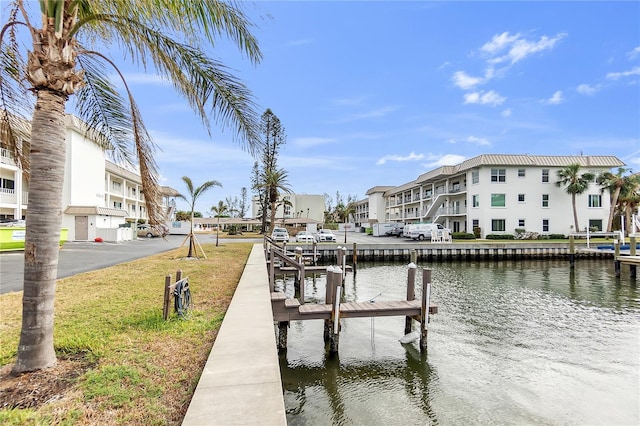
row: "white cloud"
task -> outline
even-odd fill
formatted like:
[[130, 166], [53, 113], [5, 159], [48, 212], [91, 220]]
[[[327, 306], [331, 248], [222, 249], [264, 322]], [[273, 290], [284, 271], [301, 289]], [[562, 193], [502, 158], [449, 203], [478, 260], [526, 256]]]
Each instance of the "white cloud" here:
[[552, 96], [551, 98], [545, 100], [544, 103], [550, 104], [554, 105], [562, 103], [564, 101], [562, 91], [556, 91]]
[[358, 114], [354, 114], [344, 118], [333, 121], [336, 123], [342, 123], [373, 118], [378, 118], [383, 117], [399, 109], [399, 106], [387, 106]]
[[469, 136], [466, 141], [475, 144], [482, 146], [490, 146], [491, 144], [488, 139], [474, 136]]
[[509, 49], [505, 55], [490, 57], [487, 62], [494, 64], [506, 62], [513, 64], [522, 60], [536, 53], [553, 49], [558, 41], [566, 37], [566, 33], [560, 33], [553, 37], [543, 36], [537, 41], [532, 41], [524, 39], [518, 34], [510, 37], [508, 33], [504, 33], [499, 36], [494, 36], [491, 42], [484, 45], [481, 49], [485, 52], [491, 54], [498, 53], [504, 50]]
[[578, 93], [585, 95], [593, 95], [600, 90], [599, 86], [592, 86], [588, 84], [580, 84], [576, 89]]
[[629, 71], [628, 71], [612, 73], [608, 73], [606, 77], [609, 79], [616, 80], [620, 78], [622, 78], [636, 75], [640, 75], [640, 67], [636, 67]]
[[518, 40], [520, 36], [519, 34], [511, 35], [507, 32], [501, 33], [503, 34], [493, 36], [492, 40], [486, 43], [481, 47], [481, 51], [485, 52], [489, 54], [494, 54], [504, 49]]
[[399, 162], [410, 161], [420, 160], [424, 158], [424, 154], [416, 154], [412, 152], [406, 156], [402, 156], [393, 154], [391, 155], [387, 155], [379, 159], [376, 163], [378, 165], [382, 165], [389, 161], [395, 161]]
[[429, 163], [424, 163], [423, 166], [428, 169], [430, 169], [442, 166], [452, 165], [456, 165], [464, 161], [466, 157], [460, 155], [454, 154], [447, 154], [445, 155], [439, 156], [431, 155], [429, 159], [435, 160]]
[[640, 56], [640, 46], [638, 46], [631, 51], [627, 53], [627, 55], [630, 59], [634, 59], [639, 56]]
[[512, 111], [509, 107], [501, 112], [501, 115], [504, 117], [510, 117], [512, 115]]
[[490, 105], [494, 106], [501, 105], [506, 99], [506, 97], [500, 96], [497, 92], [493, 91], [484, 92], [482, 91], [476, 92], [468, 93], [464, 95], [464, 104], [477, 104]]
[[458, 87], [464, 90], [471, 89], [477, 85], [483, 83], [483, 79], [476, 77], [469, 76], [465, 72], [461, 71], [456, 71], [452, 77], [453, 83]]
[[297, 138], [292, 141], [294, 145], [305, 147], [309, 147], [321, 145], [328, 144], [336, 142], [336, 140], [332, 138], [308, 137], [300, 137], [302, 138]]

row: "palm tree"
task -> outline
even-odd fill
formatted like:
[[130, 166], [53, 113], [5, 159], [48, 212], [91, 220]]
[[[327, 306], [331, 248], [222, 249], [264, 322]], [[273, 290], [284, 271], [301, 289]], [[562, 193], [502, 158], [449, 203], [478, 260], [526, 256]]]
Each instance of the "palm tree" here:
[[220, 199], [217, 206], [213, 206], [212, 205], [211, 210], [215, 215], [213, 216], [218, 218], [217, 230], [216, 235], [216, 247], [218, 246], [220, 225], [220, 218], [224, 215], [230, 211], [230, 210], [226, 204], [221, 200]]
[[195, 188], [191, 180], [188, 176], [183, 176], [182, 179], [186, 185], [188, 190], [188, 199], [185, 195], [177, 194], [177, 197], [187, 201], [190, 205], [190, 227], [189, 240], [190, 238], [188, 257], [197, 257], [195, 249], [195, 236], [193, 232], [194, 226], [194, 221], [195, 203], [206, 191], [215, 186], [223, 187], [220, 182], [213, 180], [207, 181]]
[[344, 243], [347, 243], [347, 226], [348, 220], [350, 215], [353, 215], [356, 211], [356, 207], [354, 202], [348, 202], [347, 204], [341, 203], [336, 206], [336, 213], [339, 218], [343, 221], [344, 225]]
[[271, 209], [270, 216], [270, 227], [272, 230], [275, 225], [277, 204], [278, 203], [281, 192], [286, 193], [292, 193], [287, 180], [288, 176], [287, 172], [283, 169], [279, 169], [277, 170], [266, 170], [262, 178], [262, 182], [257, 185], [258, 187], [266, 190], [267, 195], [267, 199]]
[[[139, 164], [150, 224], [158, 224], [162, 221], [157, 170], [153, 159], [154, 147], [125, 81], [125, 96], [120, 95], [105, 66], [115, 69], [116, 75], [123, 77], [112, 59], [97, 50], [107, 46], [122, 45], [126, 57], [133, 62], [154, 71], [172, 83], [176, 90], [186, 99], [208, 129], [212, 128], [210, 113], [215, 113], [213, 122], [235, 128], [237, 137], [252, 151], [261, 144], [253, 99], [245, 85], [229, 73], [223, 64], [208, 57], [206, 53], [220, 36], [227, 36], [254, 63], [261, 61], [261, 52], [239, 4], [212, 0], [201, 1], [181, 0], [94, 1], [82, 0], [38, 0], [40, 10], [31, 10], [26, 0], [15, 0], [2, 8], [8, 10], [6, 23], [0, 31], [0, 131], [3, 146], [11, 150], [23, 166], [28, 166], [30, 199], [26, 219], [24, 282], [22, 327], [14, 373], [46, 368], [56, 363], [53, 341], [54, 298], [62, 212], [62, 192], [65, 169], [65, 107], [71, 96], [75, 95], [75, 112], [87, 123], [89, 135], [105, 148], [113, 149], [117, 159]], [[32, 38], [26, 52], [18, 31], [24, 27]], [[30, 136], [26, 136], [24, 122], [30, 122]], [[26, 150], [21, 141], [30, 141], [30, 150]]]
[[624, 186], [628, 184], [629, 175], [625, 176], [625, 173], [631, 172], [631, 169], [619, 167], [617, 173], [605, 172], [599, 175], [596, 180], [597, 184], [602, 187], [602, 191], [608, 190], [610, 195], [610, 208], [606, 231], [611, 233], [616, 207], [617, 209], [618, 199]]
[[637, 212], [640, 201], [640, 174], [633, 174], [626, 177], [625, 182], [619, 194], [618, 201], [618, 205], [620, 213], [625, 219], [626, 224], [625, 228], [628, 234], [632, 232], [632, 215]]
[[589, 185], [595, 178], [594, 174], [587, 172], [580, 174], [580, 164], [571, 164], [565, 168], [557, 171], [558, 181], [556, 182], [556, 186], [561, 187], [566, 187], [566, 192], [571, 195], [575, 229], [577, 233], [579, 229], [576, 205], [576, 195], [579, 195], [585, 192], [589, 187]]

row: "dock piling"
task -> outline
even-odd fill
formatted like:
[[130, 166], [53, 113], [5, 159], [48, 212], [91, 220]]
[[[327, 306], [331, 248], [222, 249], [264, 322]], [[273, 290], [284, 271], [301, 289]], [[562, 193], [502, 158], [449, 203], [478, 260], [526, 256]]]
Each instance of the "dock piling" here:
[[[415, 283], [417, 268], [413, 262], [408, 265], [407, 292], [406, 300], [411, 301], [415, 300]], [[405, 327], [404, 331], [405, 335], [410, 333], [412, 329], [412, 319], [409, 315], [405, 319]]]
[[620, 253], [620, 243], [618, 239], [614, 240], [614, 267], [615, 275], [618, 279], [619, 278], [621, 274], [621, 263], [619, 259]]
[[421, 322], [420, 326], [421, 330], [420, 337], [420, 347], [421, 351], [426, 351], [427, 347], [427, 339], [428, 329], [430, 300], [431, 286], [431, 269], [423, 269], [423, 286], [422, 299]]
[[575, 265], [575, 241], [574, 236], [570, 236], [569, 239], [569, 256], [570, 268], [574, 269]]

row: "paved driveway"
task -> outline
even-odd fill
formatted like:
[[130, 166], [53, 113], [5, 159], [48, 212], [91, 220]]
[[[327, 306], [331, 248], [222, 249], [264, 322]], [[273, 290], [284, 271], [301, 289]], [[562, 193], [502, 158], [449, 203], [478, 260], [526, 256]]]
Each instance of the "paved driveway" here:
[[[140, 239], [119, 243], [71, 242], [66, 242], [60, 252], [58, 267], [58, 279], [89, 271], [103, 268], [170, 250], [179, 247], [185, 239], [185, 235], [168, 235], [166, 239], [158, 238]], [[24, 253], [20, 251], [0, 253], [0, 294], [23, 290]]]

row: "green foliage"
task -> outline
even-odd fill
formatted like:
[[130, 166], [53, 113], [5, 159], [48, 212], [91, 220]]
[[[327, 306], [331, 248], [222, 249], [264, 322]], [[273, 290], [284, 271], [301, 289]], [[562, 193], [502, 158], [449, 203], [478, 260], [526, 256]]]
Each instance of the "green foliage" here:
[[479, 227], [474, 227], [473, 230], [473, 234], [474, 234], [476, 239], [479, 239], [481, 236], [481, 228]]
[[373, 228], [366, 228], [365, 233], [366, 231], [366, 235], [373, 235]]
[[457, 240], [475, 240], [476, 236], [472, 233], [458, 232], [453, 232], [452, 235], [452, 239]]
[[98, 398], [103, 409], [119, 408], [127, 406], [138, 398], [143, 395], [153, 398], [157, 397], [161, 395], [160, 388], [142, 375], [137, 369], [124, 365], [106, 365], [99, 369], [91, 371], [86, 374], [83, 384], [84, 393], [87, 400]]
[[486, 237], [486, 239], [491, 240], [513, 240], [515, 239], [514, 235], [510, 234], [488, 234]]

